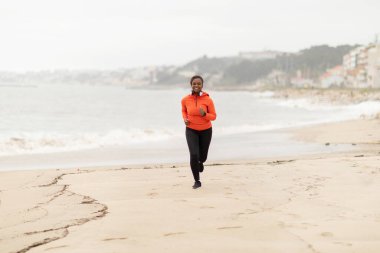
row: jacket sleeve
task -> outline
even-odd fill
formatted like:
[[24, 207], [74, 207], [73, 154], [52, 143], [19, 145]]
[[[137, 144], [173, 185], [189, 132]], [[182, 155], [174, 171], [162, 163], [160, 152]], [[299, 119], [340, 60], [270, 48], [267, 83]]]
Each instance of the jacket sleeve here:
[[187, 109], [185, 103], [185, 99], [182, 99], [181, 103], [182, 107], [182, 116], [185, 121], [188, 117], [187, 114]]
[[210, 97], [210, 101], [208, 107], [208, 111], [204, 117], [206, 119], [212, 121], [216, 119], [216, 113], [215, 109], [214, 104], [211, 98]]

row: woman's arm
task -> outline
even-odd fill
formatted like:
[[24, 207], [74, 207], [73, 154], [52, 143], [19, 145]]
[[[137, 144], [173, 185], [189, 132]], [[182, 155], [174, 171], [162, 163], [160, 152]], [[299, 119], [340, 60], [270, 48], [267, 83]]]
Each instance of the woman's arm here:
[[203, 117], [206, 119], [212, 121], [216, 119], [216, 113], [215, 109], [214, 104], [211, 98], [210, 97], [210, 101], [208, 107], [208, 111], [207, 111], [205, 116]]
[[188, 116], [187, 115], [187, 109], [185, 103], [185, 99], [182, 99], [181, 103], [182, 107], [182, 116], [184, 120], [187, 120]]

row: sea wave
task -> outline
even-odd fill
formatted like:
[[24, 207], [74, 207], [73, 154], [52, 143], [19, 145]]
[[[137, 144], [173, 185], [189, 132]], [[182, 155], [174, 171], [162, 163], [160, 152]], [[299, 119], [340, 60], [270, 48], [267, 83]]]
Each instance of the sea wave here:
[[312, 111], [323, 111], [340, 110], [344, 110], [348, 112], [353, 116], [357, 116], [361, 114], [370, 115], [374, 115], [380, 111], [380, 101], [376, 101], [372, 100], [366, 101], [360, 103], [345, 105], [333, 104], [326, 102], [322, 102], [316, 103], [310, 99], [302, 98], [300, 99], [289, 99], [285, 100], [281, 99], [273, 99], [276, 105], [284, 107], [295, 108], [300, 108]]
[[327, 112], [336, 111], [336, 113], [325, 114], [323, 118], [313, 119], [314, 120], [294, 121], [284, 121], [280, 123], [272, 124], [245, 124], [237, 126], [227, 126], [221, 127], [217, 130], [219, 134], [227, 134], [225, 135], [236, 134], [254, 132], [267, 131], [288, 128], [295, 127], [299, 127], [319, 124], [349, 120], [353, 120], [361, 118], [372, 118], [380, 113], [380, 101], [366, 101], [361, 103], [349, 105], [332, 105], [314, 104], [309, 101], [311, 100], [303, 99], [301, 100], [292, 100], [282, 101], [277, 104], [278, 106], [297, 107], [312, 111], [325, 111]]
[[58, 133], [16, 133], [0, 136], [0, 156], [26, 154], [60, 152], [81, 150], [113, 146], [125, 146], [142, 143], [161, 141], [179, 136], [181, 134], [167, 129], [132, 129], [126, 130], [120, 129], [116, 129], [105, 133], [94, 133], [96, 132], [66, 134]]

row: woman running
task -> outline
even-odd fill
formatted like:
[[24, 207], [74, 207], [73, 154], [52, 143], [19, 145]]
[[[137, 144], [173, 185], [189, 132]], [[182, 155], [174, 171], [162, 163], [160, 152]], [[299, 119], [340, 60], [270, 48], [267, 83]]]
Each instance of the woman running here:
[[216, 120], [216, 114], [213, 102], [208, 93], [202, 91], [203, 85], [203, 77], [196, 75], [191, 78], [190, 82], [192, 90], [192, 93], [184, 97], [181, 102], [182, 106], [182, 114], [186, 128], [186, 138], [190, 154], [190, 165], [195, 182], [193, 186], [194, 189], [201, 187], [201, 185], [199, 173], [203, 171], [204, 167], [203, 164], [207, 158], [208, 151], [212, 136], [212, 126], [211, 121]]

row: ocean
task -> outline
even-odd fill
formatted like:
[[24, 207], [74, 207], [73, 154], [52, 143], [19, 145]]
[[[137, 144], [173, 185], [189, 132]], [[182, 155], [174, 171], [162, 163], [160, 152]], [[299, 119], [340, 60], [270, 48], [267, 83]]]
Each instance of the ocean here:
[[[185, 162], [189, 158], [184, 135], [185, 127], [182, 120], [180, 102], [182, 97], [190, 93], [190, 89], [130, 89], [114, 86], [68, 85], [38, 85], [34, 86], [0, 87], [0, 170], [54, 167], [87, 166], [113, 164], [170, 162]], [[217, 119], [213, 124], [213, 140], [210, 150], [209, 159], [242, 159], [289, 154], [289, 145], [294, 145], [292, 151], [318, 152], [320, 148], [312, 145], [307, 148], [272, 130], [328, 122], [356, 119], [363, 115], [370, 115], [380, 110], [380, 103], [372, 101], [357, 104], [340, 106], [325, 104], [314, 104], [305, 99], [291, 100], [275, 99], [271, 92], [221, 91], [210, 91], [205, 89], [214, 101], [217, 113]], [[67, 159], [67, 154], [77, 154], [81, 159]], [[53, 162], [46, 157], [61, 157]]]

